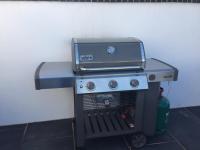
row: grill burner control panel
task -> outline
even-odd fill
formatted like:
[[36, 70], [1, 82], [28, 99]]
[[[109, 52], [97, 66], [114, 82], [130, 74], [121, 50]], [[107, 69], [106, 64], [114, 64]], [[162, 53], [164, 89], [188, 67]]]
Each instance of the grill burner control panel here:
[[148, 89], [148, 83], [146, 75], [141, 75], [137, 76], [129, 76], [111, 77], [105, 77], [89, 78], [77, 79], [76, 82], [76, 93], [79, 94], [93, 93], [108, 92], [121, 91], [134, 90]]

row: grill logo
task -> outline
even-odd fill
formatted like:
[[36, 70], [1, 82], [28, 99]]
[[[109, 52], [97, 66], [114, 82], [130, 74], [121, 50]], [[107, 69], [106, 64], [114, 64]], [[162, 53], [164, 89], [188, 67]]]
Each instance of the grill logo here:
[[107, 53], [110, 54], [114, 54], [116, 50], [115, 47], [111, 46], [110, 45], [107, 49]]
[[93, 55], [89, 54], [87, 55], [80, 55], [80, 61], [84, 62], [88, 61], [92, 61], [93, 59]]
[[173, 76], [174, 75], [170, 74], [168, 75], [162, 76], [167, 79], [168, 78], [173, 78]]

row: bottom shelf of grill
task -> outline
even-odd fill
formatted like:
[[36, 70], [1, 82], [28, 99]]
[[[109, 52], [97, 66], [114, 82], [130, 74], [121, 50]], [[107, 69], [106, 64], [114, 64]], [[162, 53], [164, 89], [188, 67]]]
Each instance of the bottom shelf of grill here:
[[130, 134], [135, 132], [135, 128], [134, 121], [131, 117], [123, 117], [121, 113], [119, 111], [115, 110], [91, 110], [86, 112], [85, 111], [84, 117], [85, 115], [85, 124], [86, 138], [90, 139], [91, 138], [103, 137], [108, 136], [122, 135], [126, 134]]

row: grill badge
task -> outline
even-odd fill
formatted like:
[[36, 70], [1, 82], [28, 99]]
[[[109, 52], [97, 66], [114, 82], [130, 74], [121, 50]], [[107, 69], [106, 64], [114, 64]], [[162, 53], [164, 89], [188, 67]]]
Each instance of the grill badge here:
[[94, 60], [93, 59], [93, 55], [91, 54], [87, 54], [89, 55], [80, 55], [80, 61], [85, 62]]
[[107, 49], [107, 53], [110, 54], [114, 54], [116, 50], [116, 48], [112, 46], [109, 46]]

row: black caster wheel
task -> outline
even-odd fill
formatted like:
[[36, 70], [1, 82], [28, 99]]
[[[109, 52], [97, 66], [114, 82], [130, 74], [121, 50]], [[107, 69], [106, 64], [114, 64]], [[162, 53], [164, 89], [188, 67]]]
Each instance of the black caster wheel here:
[[145, 135], [140, 133], [132, 135], [131, 140], [131, 146], [134, 148], [141, 148], [145, 145], [147, 140]]

